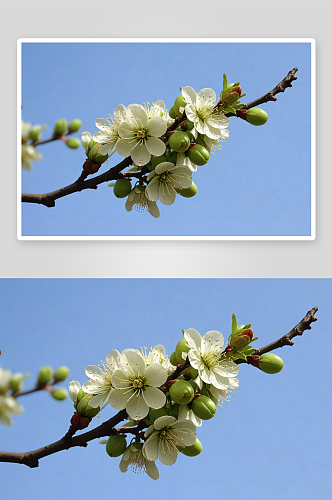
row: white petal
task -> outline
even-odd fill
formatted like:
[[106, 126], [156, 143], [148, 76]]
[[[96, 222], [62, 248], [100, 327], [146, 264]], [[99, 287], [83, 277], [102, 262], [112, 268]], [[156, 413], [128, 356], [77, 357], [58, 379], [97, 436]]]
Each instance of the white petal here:
[[239, 366], [235, 363], [231, 361], [226, 361], [219, 364], [217, 369], [216, 370], [218, 373], [227, 377], [236, 377], [239, 371]]
[[159, 176], [155, 176], [149, 183], [145, 191], [146, 196], [150, 201], [154, 202], [158, 200], [159, 198]]
[[201, 344], [202, 338], [198, 331], [194, 328], [190, 328], [184, 331], [184, 337], [188, 345], [191, 349], [195, 349], [199, 351], [201, 350]]
[[166, 397], [164, 393], [160, 390], [155, 387], [146, 387], [143, 392], [143, 397], [146, 403], [150, 408], [157, 409], [161, 408], [165, 405], [166, 401]]
[[148, 121], [149, 121], [147, 113], [144, 108], [140, 105], [136, 104], [132, 104], [128, 106], [127, 111], [127, 117], [129, 118], [130, 122], [134, 122], [135, 123], [140, 127], [148, 127]]
[[176, 461], [178, 453], [178, 451], [174, 444], [173, 447], [167, 440], [163, 439], [159, 439], [158, 448], [158, 457], [161, 462], [166, 465], [173, 465]]
[[216, 94], [214, 90], [210, 88], [204, 88], [199, 91], [197, 95], [197, 102], [199, 102], [199, 107], [206, 107], [213, 108], [216, 101]]
[[97, 374], [97, 376], [101, 374], [101, 371], [99, 367], [94, 365], [89, 365], [85, 367], [85, 374], [90, 378], [91, 378], [95, 379]]
[[212, 348], [213, 350], [217, 349], [217, 353], [221, 351], [224, 343], [224, 339], [222, 334], [218, 331], [209, 331], [203, 336], [202, 340], [202, 344], [203, 352], [205, 352], [208, 348], [209, 352]]
[[146, 364], [144, 359], [138, 350], [130, 349], [125, 349], [121, 355], [121, 361], [125, 369], [130, 373], [134, 375], [140, 375], [140, 376], [144, 375], [146, 368]]
[[147, 440], [144, 444], [142, 450], [143, 455], [147, 460], [152, 461], [156, 461], [158, 458], [158, 447], [159, 437], [158, 433], [153, 433]]
[[194, 89], [190, 86], [187, 86], [182, 88], [182, 94], [185, 101], [186, 102], [190, 104], [195, 105], [196, 103], [196, 99], [197, 95]]
[[127, 113], [127, 111], [124, 105], [120, 104], [115, 109], [113, 113], [114, 118], [119, 122], [125, 121], [127, 117], [126, 111]]
[[159, 116], [154, 116], [156, 117], [151, 118], [148, 123], [148, 127], [149, 135], [155, 137], [160, 137], [166, 133], [167, 127], [167, 125], [166, 120]]
[[157, 218], [160, 216], [160, 212], [158, 207], [154, 201], [147, 200], [148, 205], [148, 209], [149, 213], [154, 217]]
[[162, 203], [166, 205], [170, 205], [174, 203], [177, 194], [174, 188], [172, 188], [167, 184], [164, 182], [160, 182], [159, 187], [159, 198]]
[[176, 421], [176, 419], [174, 417], [170, 416], [163, 416], [156, 419], [153, 425], [156, 430], [159, 430], [166, 426], [169, 426], [175, 423]]
[[147, 385], [154, 387], [158, 387], [165, 383], [167, 379], [167, 371], [165, 367], [158, 363], [154, 363], [152, 364], [146, 368], [145, 373], [145, 377]]
[[135, 146], [135, 142], [130, 139], [126, 139], [120, 138], [116, 145], [116, 150], [119, 155], [126, 157], [131, 156], [131, 152], [133, 147]]
[[144, 400], [143, 396], [141, 393], [137, 393], [132, 396], [129, 400], [126, 405], [126, 410], [130, 418], [134, 419], [135, 420], [140, 420], [147, 416], [148, 412], [149, 412], [149, 408], [145, 401]]
[[87, 151], [89, 143], [92, 137], [91, 133], [86, 131], [82, 133], [81, 138], [81, 143], [84, 149]]
[[108, 394], [107, 394], [104, 392], [102, 393], [92, 397], [89, 402], [89, 404], [92, 408], [96, 408], [102, 404], [106, 398], [108, 403]]
[[95, 120], [95, 124], [97, 128], [102, 129], [105, 127], [110, 127], [110, 123], [107, 119], [101, 118]]
[[132, 159], [138, 166], [142, 166], [147, 164], [150, 160], [151, 159], [151, 155], [148, 150], [146, 146], [145, 142], [140, 142], [142, 143], [136, 145], [132, 151], [131, 154]]
[[125, 408], [129, 397], [131, 396], [132, 392], [124, 392], [123, 390], [119, 389], [115, 389], [110, 393], [109, 398], [109, 402], [112, 407], [118, 410], [121, 410]]
[[156, 465], [154, 461], [147, 461], [145, 465], [146, 467], [146, 472], [148, 475], [150, 477], [155, 480], [157, 480], [159, 477], [159, 472]]
[[77, 395], [79, 391], [81, 388], [81, 384], [77, 381], [71, 381], [68, 388], [70, 398], [75, 404], [77, 400]]
[[166, 146], [164, 142], [156, 137], [149, 137], [146, 141], [146, 147], [150, 154], [156, 156], [160, 156], [165, 152]]

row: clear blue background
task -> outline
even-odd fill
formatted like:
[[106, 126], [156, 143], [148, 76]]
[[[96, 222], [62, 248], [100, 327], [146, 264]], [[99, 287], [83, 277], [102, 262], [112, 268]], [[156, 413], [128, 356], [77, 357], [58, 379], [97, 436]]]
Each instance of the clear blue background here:
[[[54, 369], [64, 364], [71, 368], [70, 379], [86, 382], [85, 365], [100, 363], [111, 349], [137, 348], [162, 343], [170, 355], [181, 336], [182, 328], [194, 327], [202, 334], [215, 328], [227, 337], [230, 332], [232, 312], [236, 314], [240, 324], [250, 322], [258, 338], [257, 347], [262, 347], [289, 332], [313, 306], [318, 306], [317, 320], [303, 336], [294, 338], [295, 345], [274, 351], [286, 362], [283, 371], [277, 375], [268, 375], [250, 366], [240, 365], [238, 390], [212, 420], [206, 422], [196, 431], [203, 444], [203, 453], [195, 458], [179, 456], [175, 466], [168, 467], [157, 462], [161, 478], [155, 482], [145, 474], [121, 473], [118, 467], [120, 459], [110, 459], [98, 440], [90, 442], [87, 448], [75, 448], [42, 459], [38, 468], [32, 469], [16, 464], [0, 464], [1, 498], [8, 500], [26, 499], [93, 498], [107, 497], [124, 500], [157, 498], [161, 500], [177, 497], [247, 500], [314, 499], [329, 500], [331, 491], [331, 364], [328, 357], [331, 325], [332, 281], [321, 279], [175, 279], [82, 279], [78, 280], [64, 279], [2, 279], [1, 283], [1, 367], [32, 374], [25, 384], [25, 389], [31, 388], [40, 367], [50, 363]], [[8, 451], [26, 451], [36, 449], [61, 438], [67, 430], [73, 410], [72, 401], [56, 402], [46, 393], [36, 393], [20, 399], [25, 408], [24, 415], [15, 417], [13, 428], [0, 426], [0, 449]], [[109, 405], [92, 427], [111, 417], [115, 412]]]
[[[57, 201], [55, 208], [23, 203], [22, 214], [22, 235], [27, 236], [272, 236], [310, 236], [311, 202], [310, 120], [311, 106], [310, 95], [311, 63], [309, 43], [77, 43], [24, 43], [22, 50], [22, 119], [33, 124], [49, 125], [43, 133], [43, 139], [50, 137], [56, 120], [63, 117], [69, 121], [75, 118], [82, 119], [82, 130], [96, 133], [95, 120], [112, 113], [117, 105], [164, 100], [167, 108], [171, 108], [181, 86], [191, 85], [197, 92], [202, 88], [211, 87], [220, 95], [223, 72], [227, 74], [229, 82], [240, 81], [245, 96], [242, 102], [250, 102], [272, 89], [295, 67], [299, 68], [293, 87], [278, 95], [277, 100], [260, 106], [270, 115], [267, 124], [262, 127], [255, 127], [235, 117], [231, 118], [229, 126], [230, 137], [205, 167], [199, 167], [193, 178], [198, 187], [198, 194], [189, 200], [179, 196], [170, 208], [159, 203], [161, 215], [157, 220], [147, 213], [127, 212], [124, 207], [125, 201], [116, 198], [106, 183], [93, 190], [73, 194]], [[85, 157], [84, 149], [70, 150], [59, 141], [39, 147], [44, 159], [34, 165], [34, 172], [23, 172], [23, 191], [29, 193], [46, 193], [72, 183], [79, 177]], [[99, 174], [124, 159], [116, 154], [99, 170]]]

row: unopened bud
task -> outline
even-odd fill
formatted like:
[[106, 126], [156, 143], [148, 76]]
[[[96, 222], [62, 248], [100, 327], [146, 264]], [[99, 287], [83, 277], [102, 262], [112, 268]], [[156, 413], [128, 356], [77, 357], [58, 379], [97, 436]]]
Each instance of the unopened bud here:
[[248, 345], [249, 345], [253, 337], [253, 330], [248, 328], [243, 330], [238, 334], [233, 337], [230, 342], [230, 346], [233, 347], [237, 349], [242, 349]]
[[194, 392], [193, 388], [190, 383], [184, 380], [178, 380], [173, 384], [172, 384], [169, 390], [169, 393], [171, 398], [175, 403], [180, 404], [187, 404], [192, 400], [194, 396]]
[[197, 416], [203, 420], [208, 420], [212, 418], [215, 414], [216, 412], [216, 406], [214, 402], [208, 397], [203, 395], [196, 396], [192, 404], [192, 410], [196, 416]]
[[258, 365], [260, 369], [266, 373], [270, 374], [274, 374], [278, 373], [283, 369], [284, 363], [282, 359], [278, 356], [272, 353], [267, 353], [260, 356], [258, 363]]
[[210, 155], [208, 151], [203, 145], [195, 144], [189, 148], [188, 155], [189, 159], [195, 164], [199, 166], [201, 166], [205, 165], [208, 161], [210, 157]]
[[240, 110], [236, 112], [237, 116], [255, 126], [259, 126], [263, 125], [267, 122], [268, 118], [268, 114], [262, 109], [258, 108], [252, 108], [248, 110]]
[[65, 366], [61, 366], [55, 371], [54, 376], [54, 381], [57, 382], [61, 382], [65, 380], [68, 377], [69, 373], [69, 368]]
[[72, 149], [76, 149], [80, 147], [80, 141], [76, 138], [71, 138], [65, 141], [67, 146]]
[[78, 413], [75, 413], [71, 418], [71, 423], [76, 429], [81, 430], [85, 428], [89, 425], [90, 421], [90, 419], [85, 417], [81, 417], [83, 416]]
[[47, 366], [42, 367], [39, 372], [37, 378], [38, 382], [43, 384], [47, 384], [48, 383], [52, 380], [53, 376], [53, 371], [51, 366], [49, 365], [45, 365]]
[[58, 120], [57, 121], [54, 127], [54, 133], [57, 135], [62, 135], [67, 129], [67, 120], [64, 118]]
[[52, 397], [56, 400], [61, 401], [66, 399], [68, 394], [66, 390], [62, 388], [57, 388], [51, 392]]
[[222, 102], [223, 102], [230, 105], [237, 101], [242, 93], [242, 90], [240, 86], [236, 86], [224, 94], [222, 96]]
[[77, 132], [81, 127], [82, 121], [78, 119], [75, 119], [71, 121], [68, 127], [69, 132]]
[[169, 144], [170, 148], [177, 152], [183, 152], [185, 151], [189, 148], [190, 144], [190, 140], [188, 136], [185, 132], [177, 131], [175, 131], [170, 135], [169, 140]]
[[131, 182], [127, 179], [118, 179], [115, 183], [113, 190], [114, 194], [117, 198], [123, 198], [129, 195], [130, 192], [132, 187]]
[[202, 445], [200, 441], [196, 438], [196, 442], [193, 445], [184, 447], [178, 447], [178, 450], [183, 454], [187, 456], [192, 457], [199, 455], [202, 451]]
[[110, 436], [106, 444], [106, 451], [109, 456], [113, 457], [117, 457], [123, 454], [127, 446], [127, 444], [126, 440], [124, 436], [118, 435], [112, 435], [114, 436]]

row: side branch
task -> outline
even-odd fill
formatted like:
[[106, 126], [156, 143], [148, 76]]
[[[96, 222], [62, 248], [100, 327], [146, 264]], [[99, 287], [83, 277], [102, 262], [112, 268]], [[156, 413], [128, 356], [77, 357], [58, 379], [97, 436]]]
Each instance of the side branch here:
[[0, 451], [0, 462], [6, 462], [23, 464], [33, 468], [38, 467], [39, 463], [39, 459], [63, 450], [67, 450], [73, 447], [80, 446], [86, 447], [89, 441], [111, 435], [114, 427], [119, 423], [127, 418], [127, 414], [126, 410], [121, 410], [116, 415], [93, 430], [86, 432], [78, 436], [72, 437], [68, 434], [58, 441], [46, 446], [30, 452], [17, 453], [11, 452], [4, 452]]
[[292, 82], [298, 78], [295, 74], [299, 69], [296, 67], [288, 72], [287, 76], [272, 90], [267, 93], [263, 96], [249, 103], [244, 105], [241, 109], [249, 109], [258, 106], [263, 103], [266, 103], [270, 101], [275, 101], [278, 99], [274, 96], [277, 94], [285, 91], [287, 87], [292, 87]]
[[78, 180], [71, 184], [65, 187], [49, 193], [38, 195], [40, 194], [30, 194], [22, 193], [22, 202], [36, 203], [44, 205], [48, 207], [55, 207], [55, 200], [76, 192], [86, 189], [97, 189], [98, 185], [102, 183], [117, 179], [120, 172], [132, 164], [131, 157], [127, 157], [121, 162], [104, 173], [93, 178], [83, 181]]
[[[302, 335], [305, 330], [311, 330], [311, 323], [318, 321], [314, 314], [318, 311], [318, 307], [313, 307], [306, 315], [297, 325], [293, 327], [291, 331], [277, 340], [257, 350], [251, 355], [256, 356], [261, 356], [261, 355], [271, 351], [282, 347], [287, 345], [291, 346], [295, 343], [292, 340], [294, 337]], [[235, 361], [238, 364], [245, 363], [247, 362], [243, 360], [239, 359]]]

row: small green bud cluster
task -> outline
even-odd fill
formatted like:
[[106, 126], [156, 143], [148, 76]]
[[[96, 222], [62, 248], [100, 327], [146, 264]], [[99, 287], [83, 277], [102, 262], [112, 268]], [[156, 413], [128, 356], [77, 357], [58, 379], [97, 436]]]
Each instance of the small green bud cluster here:
[[49, 389], [50, 386], [66, 380], [69, 374], [69, 369], [65, 366], [59, 367], [54, 373], [51, 365], [44, 365], [39, 371], [37, 377], [37, 387], [43, 388], [47, 389], [55, 400], [61, 401], [66, 399], [68, 394], [66, 389], [60, 388], [53, 389]]
[[72, 120], [68, 125], [66, 118], [62, 118], [57, 120], [54, 126], [53, 131], [53, 138], [59, 139], [61, 138], [66, 144], [70, 149], [76, 149], [80, 147], [80, 141], [76, 138], [64, 139], [64, 137], [76, 132], [81, 128], [81, 120], [77, 119]]

